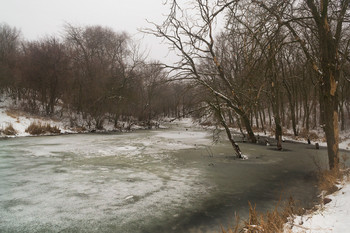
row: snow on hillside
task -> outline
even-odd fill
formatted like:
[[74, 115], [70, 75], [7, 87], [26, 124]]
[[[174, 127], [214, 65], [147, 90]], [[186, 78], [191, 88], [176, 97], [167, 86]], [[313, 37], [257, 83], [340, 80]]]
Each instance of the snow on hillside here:
[[[53, 127], [57, 127], [61, 133], [69, 133], [86, 132], [94, 130], [94, 126], [89, 126], [87, 122], [83, 119], [81, 114], [72, 114], [75, 122], [75, 126], [71, 126], [71, 118], [72, 116], [67, 113], [63, 114], [63, 116], [56, 116], [52, 118], [46, 117], [30, 114], [20, 110], [21, 108], [11, 99], [0, 95], [0, 138], [1, 137], [29, 136], [31, 135], [25, 130], [33, 123], [44, 125], [48, 124]], [[106, 120], [103, 125], [104, 129], [100, 131], [105, 131], [109, 132], [119, 130], [123, 130], [126, 128], [133, 130], [138, 129], [144, 129], [146, 126], [140, 126], [132, 123], [124, 122], [120, 121], [121, 127], [117, 129], [115, 128], [113, 123]], [[11, 126], [15, 129], [16, 133], [15, 135], [6, 135], [1, 132], [5, 130], [8, 126]], [[158, 128], [164, 128], [164, 126], [158, 124]]]
[[[342, 149], [346, 150], [350, 150], [350, 129], [344, 131], [340, 131], [339, 136], [340, 141], [339, 144], [339, 148]], [[319, 129], [315, 130], [311, 130], [309, 131], [317, 135], [318, 135], [319, 139], [315, 139], [311, 140], [312, 144], [318, 143], [321, 146], [325, 147], [327, 146], [327, 142], [326, 144], [324, 133], [322, 129]], [[305, 138], [299, 137], [288, 136], [284, 136], [282, 137], [286, 140], [304, 143], [307, 143], [307, 140]], [[290, 129], [288, 133], [290, 135], [292, 135], [292, 131]], [[270, 136], [273, 137], [273, 135]]]
[[11, 125], [16, 131], [16, 136], [29, 136], [29, 133], [25, 132], [25, 131], [31, 123], [35, 123], [48, 124], [58, 127], [61, 131], [61, 133], [65, 133], [72, 132], [71, 130], [68, 130], [64, 123], [46, 118], [30, 116], [29, 114], [11, 108], [10, 106], [14, 106], [13, 101], [8, 98], [4, 98], [6, 99], [1, 99], [0, 104], [0, 130], [4, 130]]

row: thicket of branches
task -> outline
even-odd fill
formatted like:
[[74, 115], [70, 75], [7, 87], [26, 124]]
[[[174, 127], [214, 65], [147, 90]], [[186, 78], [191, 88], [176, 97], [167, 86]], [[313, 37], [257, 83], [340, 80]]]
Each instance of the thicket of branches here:
[[[118, 33], [109, 28], [97, 26], [78, 27], [66, 24], [63, 37], [49, 37], [34, 41], [26, 41], [21, 38], [19, 30], [4, 24], [0, 24], [0, 90], [7, 93], [15, 100], [22, 104], [24, 109], [29, 112], [51, 116], [66, 112], [82, 114], [89, 126], [99, 129], [103, 128], [103, 124], [106, 120], [113, 121], [117, 128], [119, 121], [138, 121], [147, 124], [161, 116], [179, 117], [187, 114], [193, 101], [188, 94], [188, 88], [186, 84], [167, 82], [167, 74], [157, 62], [147, 62], [138, 45], [133, 42], [127, 33]], [[72, 115], [73, 121], [76, 116]]]
[[[203, 0], [194, 0], [183, 4], [178, 0], [167, 1], [170, 10], [168, 18], [162, 24], [146, 30], [146, 32], [165, 39], [173, 50], [179, 54], [180, 59], [176, 65], [165, 65], [174, 79], [189, 80], [199, 87], [196, 92], [202, 97], [202, 105], [207, 107], [226, 130], [231, 122], [245, 128], [249, 139], [253, 142], [257, 141], [254, 126], [263, 130], [271, 126], [275, 132], [278, 149], [282, 149], [282, 128], [292, 128], [295, 136], [302, 132], [307, 135], [309, 130], [320, 126], [324, 129], [327, 141], [330, 167], [333, 168], [339, 160], [338, 146], [339, 142], [339, 122], [341, 131], [349, 128], [350, 105], [349, 60], [350, 30], [350, 17], [349, 0], [334, 1], [318, 0], [289, 1], [219, 0], [215, 1]], [[229, 130], [226, 131], [238, 157], [241, 154]], [[219, 25], [223, 18], [224, 27]]]

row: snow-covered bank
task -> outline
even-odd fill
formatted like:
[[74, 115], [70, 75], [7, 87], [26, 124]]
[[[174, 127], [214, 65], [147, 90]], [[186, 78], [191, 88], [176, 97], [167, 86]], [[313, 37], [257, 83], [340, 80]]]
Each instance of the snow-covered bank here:
[[326, 197], [332, 201], [327, 204], [318, 206], [317, 211], [303, 216], [298, 216], [290, 222], [286, 224], [285, 233], [342, 233], [349, 232], [350, 226], [350, 184], [349, 180], [342, 185], [338, 191]]
[[[350, 130], [346, 130], [344, 131], [340, 131], [339, 134], [339, 138], [340, 140], [339, 144], [339, 148], [345, 150], [350, 150]], [[327, 144], [325, 140], [324, 132], [320, 129], [318, 130], [312, 130], [311, 132], [315, 133], [320, 138], [311, 140], [311, 143], [314, 144], [318, 143], [319, 145], [320, 146], [327, 147]], [[283, 136], [285, 140], [299, 142], [304, 143], [308, 143], [306, 139], [302, 137], [298, 137], [288, 136], [293, 134], [290, 131], [289, 135], [286, 136], [286, 135]]]
[[[60, 133], [64, 134], [71, 133], [77, 133], [94, 131], [101, 132], [111, 132], [128, 130], [143, 129], [148, 128], [148, 126], [143, 126], [136, 124], [133, 122], [124, 122], [120, 121], [117, 129], [114, 124], [115, 123], [105, 120], [103, 126], [103, 130], [96, 130], [92, 124], [88, 120], [84, 120], [81, 114], [63, 113], [58, 114], [52, 117], [45, 117], [38, 115], [28, 113], [21, 110], [23, 108], [17, 104], [11, 98], [0, 96], [0, 137], [12, 137], [31, 136], [26, 130], [30, 125], [34, 123], [40, 125], [49, 125], [56, 128], [60, 130]], [[3, 132], [9, 127], [14, 129], [15, 133], [7, 134]], [[156, 126], [159, 128], [165, 128], [156, 121]]]
[[0, 136], [7, 136], [11, 137], [18, 136], [27, 136], [31, 135], [25, 131], [33, 122], [44, 124], [44, 125], [49, 124], [52, 126], [55, 126], [61, 130], [61, 133], [71, 133], [75, 132], [69, 129], [68, 128], [63, 121], [55, 121], [51, 119], [37, 116], [37, 117], [33, 116], [14, 108], [10, 108], [13, 106], [14, 107], [13, 101], [9, 98], [5, 98], [0, 101], [0, 132], [10, 126], [12, 126], [16, 132], [16, 135], [4, 135], [0, 134]]

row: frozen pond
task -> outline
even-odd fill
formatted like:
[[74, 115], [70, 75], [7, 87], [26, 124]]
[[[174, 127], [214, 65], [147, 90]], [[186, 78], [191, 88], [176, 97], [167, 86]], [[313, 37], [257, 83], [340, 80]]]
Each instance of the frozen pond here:
[[230, 145], [224, 141], [213, 146], [210, 132], [189, 129], [179, 126], [172, 129], [136, 132], [120, 134], [99, 134], [69, 135], [49, 137], [31, 137], [0, 140], [0, 232], [208, 232], [219, 230], [220, 224], [227, 226], [232, 223], [235, 211], [245, 217], [247, 213], [248, 201], [255, 202], [262, 211], [272, 207], [283, 193], [284, 197], [291, 194], [305, 203], [312, 201], [315, 195], [314, 180], [312, 173], [314, 169], [314, 160], [325, 161], [326, 150], [314, 150], [313, 146], [289, 143], [283, 144], [287, 151], [279, 152], [263, 145], [241, 144], [242, 151], [251, 158], [245, 162], [232, 159]]

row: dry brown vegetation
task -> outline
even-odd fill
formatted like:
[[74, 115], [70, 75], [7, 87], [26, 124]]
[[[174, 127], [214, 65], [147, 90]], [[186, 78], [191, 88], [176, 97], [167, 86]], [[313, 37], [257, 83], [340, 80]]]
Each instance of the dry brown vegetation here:
[[256, 210], [256, 205], [253, 206], [250, 202], [249, 205], [249, 216], [246, 221], [240, 222], [238, 217], [236, 217], [236, 225], [232, 228], [226, 230], [222, 228], [222, 233], [237, 233], [241, 232], [250, 233], [256, 233], [267, 232], [280, 233], [284, 232], [284, 226], [287, 221], [289, 217], [295, 214], [303, 214], [304, 211], [301, 208], [297, 207], [293, 198], [289, 198], [289, 200], [283, 203], [280, 200], [277, 204], [274, 209], [265, 213], [261, 213]]
[[55, 126], [51, 126], [51, 125], [47, 123], [48, 124], [43, 124], [35, 122], [32, 122], [25, 131], [26, 132], [32, 135], [52, 134], [58, 134], [61, 132], [59, 128]]
[[318, 168], [318, 173], [319, 179], [318, 186], [320, 191], [325, 193], [325, 195], [328, 195], [333, 193], [338, 190], [337, 184], [338, 185], [348, 177], [349, 177], [350, 172], [349, 168], [346, 167], [345, 163], [347, 159], [348, 159], [346, 155], [342, 155], [342, 160], [340, 163], [336, 163], [334, 168], [330, 170], [326, 169], [322, 169], [317, 163], [316, 165]]
[[307, 139], [313, 140], [317, 140], [319, 139], [318, 135], [314, 132], [311, 132], [305, 129], [305, 128], [299, 133], [299, 137], [301, 137]]
[[11, 117], [16, 119], [18, 115], [18, 114], [15, 110], [11, 109], [7, 109], [9, 110], [6, 110], [6, 114]]
[[319, 175], [319, 182], [318, 184], [319, 190], [324, 191], [326, 195], [333, 193], [338, 190], [338, 187], [335, 185], [339, 184], [342, 179], [343, 175], [343, 172], [337, 168], [335, 169], [322, 171]]
[[1, 131], [2, 133], [9, 136], [12, 135], [16, 135], [17, 133], [17, 132], [13, 127], [11, 123], [10, 125], [8, 125], [5, 129]]
[[[249, 204], [249, 215], [248, 219], [244, 221], [240, 221], [238, 217], [236, 217], [236, 225], [227, 230], [222, 228], [222, 233], [260, 233], [264, 232], [275, 233], [281, 233], [286, 232], [284, 228], [288, 218], [294, 215], [300, 215], [305, 214], [305, 210], [297, 206], [292, 198], [282, 204], [281, 201], [277, 203], [276, 207], [272, 210], [265, 213], [261, 213], [256, 210], [256, 205]], [[335, 168], [330, 170], [326, 169], [323, 169], [319, 162], [314, 160], [316, 166], [318, 170], [318, 187], [321, 193], [320, 200], [321, 205], [325, 204], [332, 201], [324, 196], [334, 193], [340, 188], [336, 187], [345, 179], [350, 177], [350, 170], [345, 165], [347, 158], [344, 154], [342, 157], [342, 163], [336, 164]]]

